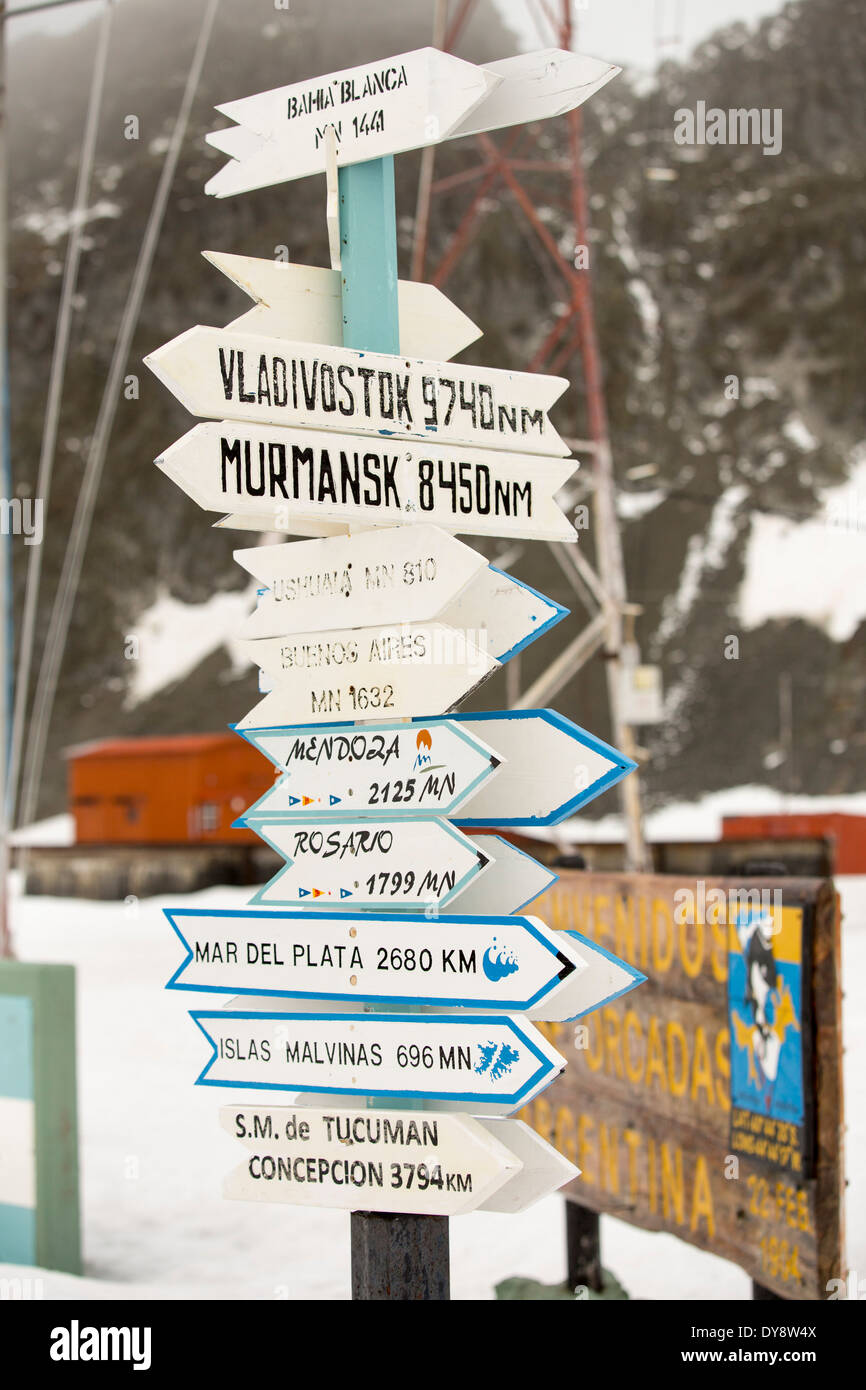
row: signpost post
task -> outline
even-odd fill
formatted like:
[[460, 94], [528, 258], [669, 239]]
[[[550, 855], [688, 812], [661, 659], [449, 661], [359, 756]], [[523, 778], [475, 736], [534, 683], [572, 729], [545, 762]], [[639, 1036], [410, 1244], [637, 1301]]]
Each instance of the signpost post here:
[[245, 649], [263, 672], [265, 699], [235, 727], [284, 771], [242, 819], [285, 858], [286, 865], [243, 910], [167, 910], [186, 953], [168, 988], [237, 996], [225, 1010], [191, 1012], [211, 1049], [197, 1084], [305, 1096], [305, 1105], [226, 1108], [221, 1121], [249, 1153], [225, 1185], [230, 1198], [337, 1205], [352, 1212], [352, 1286], [355, 1299], [448, 1298], [448, 1217], [474, 1208], [514, 1212], [579, 1175], [576, 1167], [509, 1115], [552, 1083], [565, 1063], [533, 1021], [574, 1019], [634, 988], [644, 975], [577, 933], [552, 933], [539, 918], [513, 915], [547, 888], [555, 876], [496, 834], [467, 835], [453, 825], [554, 824], [632, 770], [631, 760], [550, 710], [446, 717], [485, 677], [565, 617], [564, 610], [454, 539], [454, 533], [560, 541], [577, 539], [555, 496], [577, 465], [547, 415], [569, 383], [560, 378], [447, 363], [479, 330], [432, 287], [398, 282], [393, 155], [399, 151], [572, 109], [618, 71], [610, 65], [551, 50], [480, 67], [428, 48], [227, 104], [235, 126], [208, 138], [231, 158], [206, 187], [218, 197], [326, 171], [332, 269], [278, 266], [220, 252], [207, 257], [257, 302], [226, 328], [196, 326], [149, 354], [146, 363], [191, 412], [204, 418], [156, 461], [200, 506], [226, 513], [219, 524], [315, 539], [237, 552], [237, 558], [266, 588], [245, 629]]

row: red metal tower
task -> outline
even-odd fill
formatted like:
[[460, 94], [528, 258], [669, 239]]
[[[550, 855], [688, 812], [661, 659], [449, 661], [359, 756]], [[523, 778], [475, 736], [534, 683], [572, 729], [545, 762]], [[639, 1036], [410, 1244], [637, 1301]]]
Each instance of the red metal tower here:
[[[636, 743], [623, 706], [623, 678], [630, 654], [635, 652], [630, 629], [638, 609], [627, 602], [623, 556], [615, 503], [615, 491], [602, 373], [595, 325], [589, 259], [579, 268], [563, 254], [519, 176], [530, 171], [561, 175], [566, 180], [576, 248], [588, 248], [588, 197], [582, 159], [582, 111], [578, 108], [567, 114], [568, 158], [552, 159], [538, 147], [536, 130], [530, 125], [511, 128], [498, 144], [486, 133], [474, 138], [481, 162], [445, 178], [434, 180], [434, 146], [423, 151], [410, 278], [443, 285], [469, 246], [484, 212], [485, 200], [498, 184], [505, 185], [549, 262], [564, 282], [565, 304], [530, 361], [528, 369], [558, 374], [573, 357], [579, 358], [584, 381], [589, 439], [568, 442], [591, 460], [585, 485], [570, 498], [572, 506], [591, 489], [594, 515], [595, 567], [591, 566], [577, 546], [557, 545], [551, 547], [567, 577], [589, 611], [590, 622], [531, 687], [513, 702], [527, 708], [549, 700], [589, 658], [602, 649], [605, 658], [613, 740], [624, 753], [635, 757]], [[436, 267], [426, 273], [430, 197], [464, 185], [473, 188], [472, 196]], [[571, 0], [526, 0], [543, 45], [571, 50], [575, 39]], [[638, 772], [620, 782], [626, 833], [627, 865], [635, 871], [650, 868], [642, 828]], [[434, 22], [434, 45], [453, 52], [477, 0], [460, 0], [451, 19], [447, 0], [437, 0]]]

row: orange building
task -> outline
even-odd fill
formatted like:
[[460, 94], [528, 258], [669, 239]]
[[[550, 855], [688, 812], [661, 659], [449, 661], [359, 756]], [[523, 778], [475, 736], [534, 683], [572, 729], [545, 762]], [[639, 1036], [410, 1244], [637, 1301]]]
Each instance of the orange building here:
[[250, 829], [232, 829], [232, 822], [258, 799], [273, 782], [274, 770], [271, 764], [238, 734], [228, 733], [100, 740], [67, 749], [69, 798], [78, 844], [230, 844], [259, 843], [259, 838]]
[[791, 839], [830, 839], [834, 852], [834, 872], [841, 874], [866, 874], [866, 817], [850, 814], [806, 811], [723, 817], [722, 836], [723, 841]]

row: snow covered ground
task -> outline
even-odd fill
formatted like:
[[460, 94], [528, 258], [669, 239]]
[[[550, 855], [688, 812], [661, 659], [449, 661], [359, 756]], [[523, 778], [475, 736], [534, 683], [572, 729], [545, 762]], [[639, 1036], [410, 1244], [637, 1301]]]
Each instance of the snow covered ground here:
[[[80, 1135], [86, 1278], [0, 1265], [0, 1277], [40, 1277], [45, 1298], [150, 1298], [343, 1299], [349, 1296], [349, 1216], [339, 1212], [225, 1201], [219, 1193], [222, 1177], [239, 1158], [235, 1143], [217, 1127], [217, 1106], [235, 1099], [228, 1090], [219, 1097], [192, 1084], [204, 1060], [202, 1039], [186, 1017], [187, 1000], [162, 988], [178, 962], [177, 945], [160, 912], [168, 900], [151, 899], [128, 904], [17, 897], [12, 910], [17, 949], [21, 959], [73, 962], [78, 973]], [[520, 1216], [475, 1213], [452, 1221], [452, 1295], [458, 1299], [490, 1299], [497, 1281], [518, 1273], [557, 1283], [564, 1275], [563, 1200], [552, 1196]], [[859, 1061], [866, 1049], [866, 877], [839, 879], [844, 907], [843, 966], [847, 989], [845, 1012], [849, 1265], [866, 1273], [866, 1082]], [[604, 1217], [602, 1228], [604, 1261], [636, 1299], [749, 1299], [750, 1280], [736, 1267], [668, 1236], [652, 1234]], [[215, 888], [192, 896], [198, 904], [241, 905], [250, 893], [247, 889]]]

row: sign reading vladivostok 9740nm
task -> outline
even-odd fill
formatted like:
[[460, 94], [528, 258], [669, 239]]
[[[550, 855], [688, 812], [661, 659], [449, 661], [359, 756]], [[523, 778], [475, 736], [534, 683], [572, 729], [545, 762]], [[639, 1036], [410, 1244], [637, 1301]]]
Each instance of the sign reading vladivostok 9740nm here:
[[570, 451], [550, 423], [547, 413], [569, 385], [565, 378], [456, 364], [447, 364], [286, 340], [197, 324], [143, 359], [157, 377], [193, 414], [217, 420], [223, 417], [258, 424], [344, 430], [454, 443], [562, 456]]

